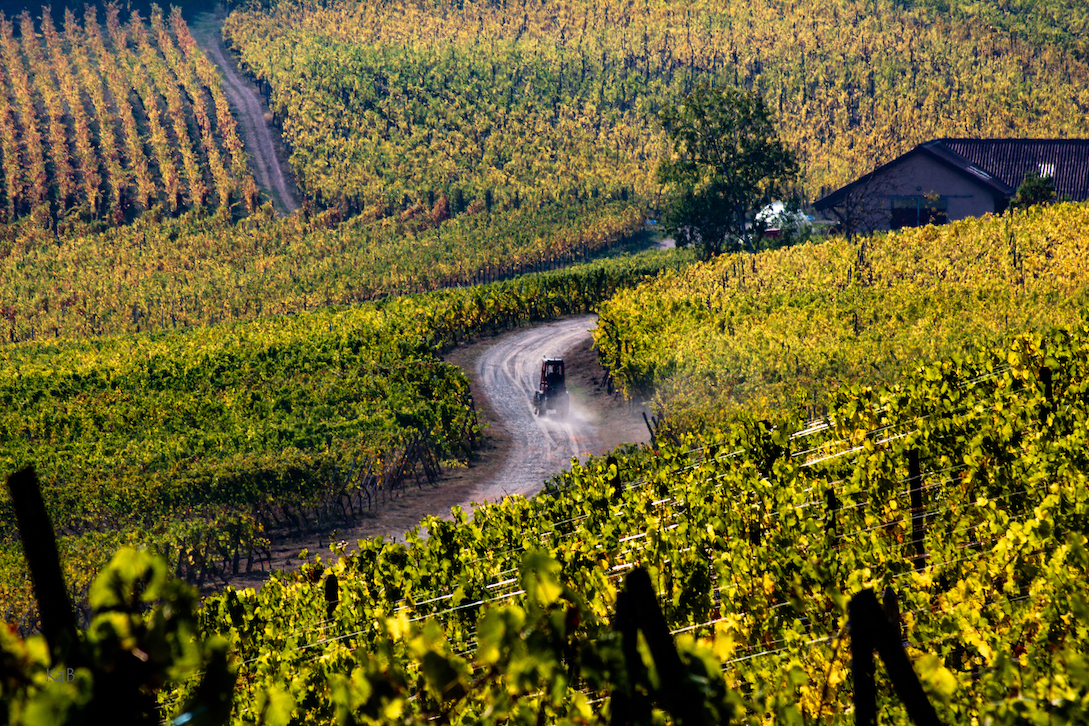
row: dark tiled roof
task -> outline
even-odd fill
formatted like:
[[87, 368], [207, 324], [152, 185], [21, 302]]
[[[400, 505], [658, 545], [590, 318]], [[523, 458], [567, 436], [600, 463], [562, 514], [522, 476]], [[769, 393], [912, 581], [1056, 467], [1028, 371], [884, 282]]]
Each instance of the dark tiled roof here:
[[945, 144], [943, 140], [936, 140], [919, 145], [916, 149], [927, 153], [939, 161], [963, 174], [975, 182], [991, 189], [996, 196], [1012, 196], [1016, 191], [1016, 186], [1010, 184], [1001, 176], [984, 167], [982, 168], [971, 159], [960, 154]]
[[1012, 197], [1028, 171], [1033, 170], [1042, 176], [1051, 176], [1058, 195], [1080, 201], [1089, 200], [1089, 139], [1068, 140], [1046, 139], [937, 139], [917, 146], [908, 152], [815, 202], [813, 207], [821, 211], [840, 204], [851, 189], [865, 183], [885, 170], [912, 155], [925, 154], [992, 190], [997, 197]]
[[941, 143], [954, 152], [994, 175], [1015, 190], [1019, 187], [1028, 171], [1034, 170], [1041, 176], [1051, 176], [1057, 195], [1080, 201], [1089, 199], [1089, 139], [939, 139]]

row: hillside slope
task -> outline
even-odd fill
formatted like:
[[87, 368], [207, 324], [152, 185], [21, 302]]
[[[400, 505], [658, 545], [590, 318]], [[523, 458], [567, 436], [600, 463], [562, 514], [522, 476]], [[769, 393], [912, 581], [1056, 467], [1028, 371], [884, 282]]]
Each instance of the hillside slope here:
[[[0, 471], [11, 473], [28, 464], [36, 465], [53, 523], [65, 534], [60, 543], [76, 602], [84, 601], [91, 577], [120, 544], [141, 544], [167, 557], [178, 573], [204, 583], [205, 571], [250, 569], [274, 529], [318, 533], [328, 541], [332, 530], [363, 515], [364, 497], [346, 508], [342, 496], [396, 476], [399, 457], [420, 441], [432, 466], [468, 455], [477, 423], [463, 371], [437, 359], [444, 345], [526, 323], [589, 311], [619, 288], [689, 263], [692, 256], [661, 250], [497, 283], [352, 306], [155, 333], [0, 345]], [[30, 608], [31, 586], [18, 540], [12, 498], [0, 489], [0, 615], [18, 621]], [[367, 490], [365, 508], [377, 507], [378, 490]]]
[[330, 204], [341, 198], [358, 209], [398, 210], [439, 195], [508, 206], [516, 199], [549, 202], [632, 189], [646, 200], [654, 196], [653, 167], [663, 148], [655, 111], [703, 82], [738, 85], [759, 90], [779, 117], [783, 138], [801, 154], [804, 190], [812, 197], [927, 139], [942, 136], [1089, 136], [1089, 65], [1035, 21], [1021, 23], [1024, 33], [1007, 34], [980, 15], [894, 1], [828, 0], [770, 5], [741, 0], [685, 3], [578, 2], [559, 5], [529, 0], [513, 10], [490, 3], [332, 2], [318, 5], [278, 0], [265, 9], [238, 9], [229, 16], [224, 31], [252, 72], [271, 90], [271, 103], [294, 150], [292, 162], [306, 194]]
[[857, 239], [853, 242], [842, 239], [753, 255], [725, 256], [617, 295], [602, 307], [595, 343], [618, 384], [633, 395], [657, 389], [661, 404], [675, 414], [685, 410], [724, 410], [781, 408], [796, 403], [823, 405], [829, 392], [844, 384], [890, 382], [914, 362], [963, 352], [998, 342], [1012, 334], [1079, 321], [1089, 290], [1089, 205], [1064, 204]]
[[[609, 723], [633, 679], [660, 709], [670, 705], [661, 659], [654, 678], [624, 667], [618, 639], [627, 639], [619, 594], [634, 566], [646, 568], [670, 633], [702, 687], [692, 695], [702, 700], [728, 687], [742, 700], [729, 723], [854, 723], [852, 661], [862, 627], [847, 624], [846, 601], [866, 588], [895, 597], [906, 651], [943, 723], [1079, 723], [1089, 699], [1084, 646], [1089, 628], [1085, 450], [1089, 328], [1018, 337], [1000, 348], [917, 367], [890, 388], [837, 391], [828, 424], [808, 426], [788, 416], [769, 431], [761, 422], [707, 430], [680, 443], [593, 460], [552, 481], [549, 492], [532, 500], [513, 498], [446, 521], [427, 520], [427, 534], [400, 544], [372, 540], [351, 556], [337, 556], [270, 583], [259, 592], [230, 590], [204, 602], [203, 634], [225, 636], [240, 664], [234, 723], [274, 697], [285, 718], [304, 724], [353, 719], [368, 723], [479, 723], [483, 716], [555, 723]], [[882, 723], [911, 723], [885, 669], [879, 669], [877, 701]], [[339, 580], [338, 606], [327, 610], [322, 579], [332, 574]], [[195, 687], [195, 680], [167, 700], [176, 708]]]
[[214, 208], [229, 216], [234, 205], [254, 207], [255, 195], [237, 127], [215, 69], [197, 48], [177, 8], [167, 17], [155, 5], [148, 21], [136, 13], [123, 20], [117, 4], [109, 4], [103, 29], [95, 7], [87, 7], [81, 27], [72, 10], [65, 9], [63, 33], [57, 30], [49, 13], [44, 11], [37, 27], [28, 10], [18, 18], [18, 37], [11, 21], [0, 13], [0, 169], [0, 223], [29, 215], [39, 227], [50, 227], [73, 219], [122, 224], [155, 207], [171, 214], [190, 208]]

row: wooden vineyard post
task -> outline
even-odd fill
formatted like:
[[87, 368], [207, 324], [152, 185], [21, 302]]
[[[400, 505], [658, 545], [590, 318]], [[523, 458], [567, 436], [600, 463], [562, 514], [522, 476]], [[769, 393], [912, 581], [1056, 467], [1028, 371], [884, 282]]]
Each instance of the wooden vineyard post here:
[[1045, 366], [1040, 369], [1039, 377], [1044, 389], [1044, 395], [1046, 400], [1041, 418], [1041, 423], [1046, 425], [1048, 415], [1055, 411], [1054, 402], [1052, 372], [1050, 367]]
[[242, 544], [242, 526], [240, 522], [234, 528], [235, 533], [234, 540], [234, 550], [231, 564], [232, 574], [236, 576], [239, 574], [240, 564], [240, 552]]
[[925, 565], [926, 555], [924, 547], [925, 526], [924, 517], [925, 516], [922, 497], [922, 478], [920, 470], [919, 453], [917, 449], [911, 449], [908, 453], [909, 477], [912, 518], [912, 537], [914, 570], [921, 570]]
[[872, 626], [866, 618], [871, 614], [864, 611], [861, 594], [853, 599], [849, 606], [849, 619], [851, 638], [851, 669], [854, 688], [853, 699], [856, 726], [874, 726], [876, 722], [877, 707], [876, 701], [875, 666], [873, 654], [874, 646], [872, 638]]
[[826, 537], [833, 538], [838, 535], [837, 518], [837, 513], [841, 507], [833, 486], [830, 486], [825, 492], [825, 501], [827, 512], [825, 530]]
[[472, 413], [468, 421], [468, 430], [470, 446], [473, 449], [477, 448], [473, 428], [473, 422], [476, 416], [475, 402], [471, 393], [468, 396], [468, 404]]
[[334, 611], [339, 603], [339, 585], [338, 580], [335, 574], [329, 574], [326, 578], [324, 584], [324, 589], [326, 604], [326, 620], [331, 620]]
[[875, 726], [877, 717], [874, 651], [880, 656], [896, 692], [916, 726], [941, 726], [936, 712], [926, 696], [903, 647], [899, 627], [890, 621], [873, 591], [868, 589], [853, 597], [848, 607], [851, 642], [851, 659], [854, 696], [855, 723], [859, 726]]
[[[675, 719], [676, 723], [689, 726], [705, 723], [703, 694], [691, 686], [694, 681], [685, 677], [687, 670], [678, 653], [656, 597], [650, 578], [645, 569], [637, 567], [626, 577], [623, 591], [618, 594], [616, 615], [613, 627], [621, 635], [628, 685], [627, 691], [617, 690], [612, 697], [612, 726], [650, 722], [652, 703], [633, 686], [642, 682], [647, 689]], [[649, 688], [649, 676], [636, 646], [638, 632], [642, 632], [658, 674], [660, 689]]]
[[610, 489], [614, 500], [619, 500], [622, 496], [624, 492], [624, 486], [623, 479], [620, 473], [620, 468], [618, 460], [611, 453], [606, 460], [606, 471], [615, 468], [616, 474], [610, 478]]
[[33, 466], [18, 470], [8, 478], [7, 483], [15, 512], [22, 545], [30, 572], [41, 621], [41, 630], [49, 645], [53, 663], [66, 662], [74, 666], [82, 664], [82, 660], [74, 615], [60, 563], [53, 527], [42, 498], [40, 484]]

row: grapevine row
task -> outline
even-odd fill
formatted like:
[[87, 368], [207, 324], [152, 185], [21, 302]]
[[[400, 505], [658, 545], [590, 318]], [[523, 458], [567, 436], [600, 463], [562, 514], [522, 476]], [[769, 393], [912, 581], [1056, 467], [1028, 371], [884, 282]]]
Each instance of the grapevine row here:
[[[135, 203], [138, 209], [144, 210], [149, 209], [156, 197], [156, 186], [151, 175], [151, 169], [141, 138], [134, 111], [129, 99], [130, 88], [124, 83], [115, 59], [105, 46], [95, 10], [89, 7], [85, 12], [83, 29], [86, 39], [86, 47], [75, 39], [79, 37], [74, 21], [70, 24], [66, 23], [66, 30], [75, 57], [83, 61], [84, 83], [94, 101], [101, 129], [110, 126], [106, 93], [108, 89], [121, 126], [128, 166], [135, 177], [136, 189]], [[94, 76], [90, 59], [92, 51], [102, 72], [98, 78]]]
[[[48, 227], [66, 218], [96, 219], [116, 225], [126, 223], [161, 202], [171, 214], [187, 208], [210, 207], [229, 213], [249, 178], [237, 130], [214, 72], [193, 73], [191, 68], [211, 68], [194, 46], [180, 55], [158, 8], [151, 14], [152, 33], [137, 12], [123, 25], [117, 4], [106, 5], [108, 43], [102, 34], [94, 7], [86, 10], [82, 29], [70, 9], [65, 12], [64, 32], [59, 34], [49, 13], [43, 13], [39, 28], [26, 10], [18, 18], [19, 36], [16, 40], [12, 21], [0, 15], [0, 52], [5, 63], [0, 82], [0, 148], [4, 173], [0, 190], [6, 222], [29, 216], [31, 226]], [[174, 14], [174, 33], [189, 36], [180, 15]], [[214, 117], [205, 106], [211, 97], [219, 107]], [[231, 149], [228, 167], [221, 144]], [[204, 174], [215, 188], [209, 198]]]
[[[513, 278], [519, 274], [552, 270], [646, 243], [641, 234], [644, 217], [631, 203], [591, 203], [571, 209], [549, 208], [499, 216], [483, 212], [446, 221], [440, 228], [418, 229], [411, 224], [365, 224], [355, 220], [338, 226], [327, 216], [274, 218], [270, 207], [234, 225], [226, 218], [192, 214], [158, 223], [146, 219], [134, 225], [94, 232], [78, 225], [61, 225], [60, 244], [39, 244], [55, 236], [29, 224], [0, 231], [11, 233], [9, 245], [38, 248], [34, 257], [0, 257], [0, 296], [5, 303], [0, 323], [0, 341], [22, 341], [171, 329], [301, 311], [378, 299], [394, 294], [415, 293]], [[617, 264], [641, 266], [642, 262], [623, 261]], [[665, 263], [671, 253], [661, 253], [657, 258]]]
[[907, 10], [897, 3], [832, 0], [817, 14], [798, 2], [774, 8], [743, 2], [700, 2], [678, 9], [666, 3], [579, 3], [561, 8], [535, 1], [520, 4], [519, 18], [502, 7], [476, 2], [437, 7], [428, 3], [312, 6], [292, 0], [281, 0], [267, 7], [235, 10], [223, 30], [261, 86], [293, 152], [292, 165], [305, 192], [316, 205], [342, 205], [369, 215], [398, 213], [440, 192], [508, 207], [521, 200], [559, 199], [583, 192], [608, 194], [622, 187], [648, 202], [657, 191], [652, 174], [663, 147], [656, 111], [706, 81], [759, 90], [779, 116], [784, 140], [798, 150], [804, 169], [803, 187], [811, 198], [928, 139], [943, 136], [1085, 136], [1087, 61], [1053, 45], [1053, 34], [1043, 31], [1028, 44], [978, 19], [960, 1], [948, 12], [920, 3]]
[[[41, 27], [52, 67], [52, 77], [59, 86], [74, 126], [76, 151], [73, 171], [83, 182], [83, 195], [92, 210], [99, 207], [99, 188], [102, 183], [91, 127], [76, 81], [77, 77], [66, 56], [61, 38], [54, 27], [51, 16], [47, 14], [42, 17]], [[104, 159], [112, 177], [117, 171], [110, 154], [112, 137], [108, 134], [103, 134], [101, 140]], [[116, 210], [120, 199], [120, 189], [116, 187], [116, 179], [110, 178], [109, 185], [111, 198]], [[58, 104], [56, 124], [57, 133], [62, 137], [65, 132], [62, 111]], [[29, 21], [24, 24], [24, 42], [28, 36], [34, 39], [33, 26]], [[74, 22], [74, 18], [70, 15], [65, 19]], [[51, 129], [54, 124], [51, 118]]]
[[[0, 362], [0, 398], [34, 401], [27, 409], [9, 408], [0, 448], [0, 458], [9, 468], [24, 460], [37, 462], [56, 527], [77, 540], [93, 530], [116, 531], [131, 544], [140, 542], [180, 563], [178, 552], [204, 552], [204, 535], [219, 528], [228, 533], [241, 526], [245, 538], [226, 544], [227, 534], [216, 538], [228, 561], [250, 561], [261, 539], [287, 527], [327, 527], [333, 513], [346, 509], [348, 519], [377, 506], [411, 479], [434, 477], [440, 460], [465, 457], [474, 440], [476, 422], [463, 374], [435, 359], [434, 353], [465, 339], [524, 323], [588, 310], [614, 292], [685, 260], [662, 254], [593, 264], [465, 290], [447, 290], [339, 311], [326, 310], [258, 322], [190, 329], [158, 337], [132, 336], [105, 341], [7, 347]], [[30, 590], [19, 566], [0, 577], [13, 584], [4, 600], [29, 606]], [[99, 547], [77, 559], [89, 576], [106, 561], [110, 550]], [[203, 580], [224, 571], [191, 561], [175, 571]], [[9, 500], [0, 493], [0, 518], [15, 526]], [[161, 528], [168, 521], [188, 526], [186, 536]]]
[[26, 199], [18, 201], [35, 208], [46, 200], [48, 177], [46, 167], [42, 136], [38, 128], [38, 120], [34, 102], [31, 96], [30, 80], [21, 57], [18, 45], [13, 36], [13, 28], [11, 22], [0, 15], [0, 43], [12, 91], [17, 101], [24, 151], [27, 162], [28, 189]]
[[649, 390], [658, 391], [661, 404], [676, 415], [700, 410], [709, 400], [720, 414], [743, 408], [773, 408], [790, 404], [799, 388], [812, 405], [820, 405], [823, 392], [845, 384], [892, 380], [911, 362], [1001, 341], [1012, 332], [1077, 322], [1089, 282], [1082, 273], [1088, 254], [1089, 206], [1072, 204], [911, 230], [850, 242], [843, 240], [755, 255], [727, 256], [621, 294], [604, 305], [595, 341], [618, 386], [632, 395]]

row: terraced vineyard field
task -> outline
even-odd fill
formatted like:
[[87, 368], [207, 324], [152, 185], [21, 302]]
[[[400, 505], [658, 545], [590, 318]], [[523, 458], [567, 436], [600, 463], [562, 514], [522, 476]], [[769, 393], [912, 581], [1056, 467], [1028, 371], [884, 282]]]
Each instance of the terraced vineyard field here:
[[168, 330], [312, 310], [317, 307], [371, 301], [393, 295], [486, 283], [524, 273], [552, 270], [602, 256], [645, 248], [644, 218], [632, 204], [616, 202], [575, 209], [522, 210], [511, 215], [468, 214], [435, 228], [421, 230], [410, 225], [367, 225], [356, 219], [334, 224], [330, 213], [305, 219], [297, 214], [277, 219], [270, 204], [238, 223], [193, 212], [161, 222], [145, 218], [129, 225], [96, 232], [74, 230], [56, 239], [52, 231], [22, 224], [14, 232], [13, 253], [0, 258], [0, 339], [13, 342]]
[[[476, 422], [464, 373], [436, 358], [437, 351], [457, 341], [527, 323], [590, 310], [618, 289], [687, 263], [692, 258], [669, 251], [610, 260], [488, 285], [392, 299], [376, 303], [161, 333], [18, 344], [0, 347], [0, 469], [11, 472], [27, 464], [36, 464], [54, 522], [67, 536], [61, 539], [70, 583], [81, 602], [94, 575], [120, 544], [142, 544], [168, 556], [175, 573], [203, 583], [205, 569], [218, 574], [259, 563], [271, 527], [313, 528], [331, 520], [337, 502], [360, 495], [358, 484], [388, 475], [407, 446], [423, 446], [431, 468], [445, 460], [464, 459]], [[5, 618], [34, 620], [29, 576], [19, 548], [11, 499], [0, 491], [0, 594]], [[388, 486], [366, 491], [368, 510], [372, 495], [388, 497]], [[349, 512], [358, 517], [362, 498]]]
[[[1020, 31], [1010, 35], [989, 21], [989, 4], [838, 0], [770, 6], [743, 0], [687, 3], [682, 9], [668, 2], [520, 3], [516, 12], [494, 3], [332, 2], [319, 5], [280, 0], [259, 8], [238, 8], [228, 17], [223, 33], [265, 89], [290, 148], [296, 176], [312, 203], [349, 209], [371, 217], [423, 213], [445, 198], [455, 212], [473, 204], [509, 210], [523, 204], [575, 204], [581, 199], [629, 194], [653, 206], [658, 189], [652, 175], [665, 146], [656, 113], [703, 82], [758, 90], [776, 114], [782, 139], [800, 155], [803, 193], [811, 199], [928, 139], [945, 136], [1002, 137], [1089, 136], [1089, 65], [1079, 51], [1076, 29], [1086, 15], [1079, 3], [1055, 1], [1047, 12], [1026, 9], [1001, 21]], [[1070, 33], [1060, 33], [1060, 16], [1074, 23]]]
[[[67, 656], [34, 601], [11, 495], [0, 503], [0, 721], [286, 724], [476, 723], [853, 723], [859, 684], [849, 665], [862, 629], [847, 619], [850, 599], [874, 589], [943, 723], [1082, 723], [1089, 708], [1089, 497], [1089, 327], [1085, 319], [1089, 205], [1068, 203], [849, 241], [841, 239], [695, 265], [687, 253], [657, 252], [559, 268], [645, 243], [661, 192], [653, 173], [666, 149], [656, 113], [701, 83], [755, 89], [766, 99], [803, 166], [796, 196], [810, 198], [933, 136], [1089, 137], [1089, 63], [1085, 4], [1067, 0], [835, 0], [762, 6], [745, 0], [594, 4], [273, 0], [234, 7], [224, 37], [267, 95], [306, 202], [291, 216], [261, 204], [215, 70], [196, 48], [179, 11], [123, 15], [115, 3], [77, 16], [0, 19], [0, 467], [5, 475], [33, 462], [59, 537], [66, 586], [90, 625]], [[524, 324], [594, 310], [601, 314], [596, 344], [615, 384], [665, 414], [650, 447], [628, 446], [552, 477], [544, 493], [424, 521], [403, 545], [374, 539], [271, 577], [259, 591], [227, 589], [202, 600], [170, 574], [201, 584], [259, 561], [272, 527], [309, 532], [355, 517], [412, 475], [429, 480], [444, 460], [462, 459], [478, 431], [464, 375], [438, 358], [447, 345]], [[876, 700], [882, 723], [909, 723], [901, 703], [884, 690]]]
[[[374, 540], [272, 579], [258, 592], [228, 590], [202, 602], [197, 642], [188, 639], [193, 603], [144, 552], [122, 552], [91, 596], [100, 611], [87, 635], [92, 667], [76, 664], [73, 680], [47, 681], [47, 648], [38, 635], [26, 642], [0, 630], [0, 647], [16, 676], [3, 705], [18, 717], [51, 703], [74, 716], [107, 707], [103, 695], [79, 697], [93, 678], [101, 693], [137, 691], [135, 684], [111, 681], [103, 666], [125, 656], [117, 644], [178, 643], [175, 650], [158, 650], [135, 683], [182, 677], [180, 688], [163, 690], [158, 705], [169, 719], [215, 708], [216, 721], [235, 723], [474, 723], [515, 719], [561, 723], [609, 723], [621, 708], [638, 722], [686, 719], [688, 723], [855, 722], [859, 682], [848, 664], [860, 646], [861, 625], [848, 605], [868, 590], [883, 591], [888, 622], [922, 682], [923, 694], [943, 723], [1078, 723], [1089, 702], [1084, 642], [1089, 635], [1089, 564], [1086, 485], [1089, 325], [1014, 337], [1006, 346], [916, 367], [890, 388], [839, 388], [825, 420], [807, 421], [788, 411], [776, 419], [714, 427], [655, 448], [629, 449], [573, 467], [533, 501], [515, 497], [448, 521], [431, 518], [404, 545]], [[883, 723], [909, 724], [904, 705], [883, 687], [874, 698]], [[647, 637], [653, 662], [641, 656], [630, 617]], [[141, 626], [144, 600], [151, 606], [152, 629]], [[118, 627], [133, 634], [128, 641], [110, 640]], [[651, 627], [647, 607], [660, 613], [661, 625]]]

